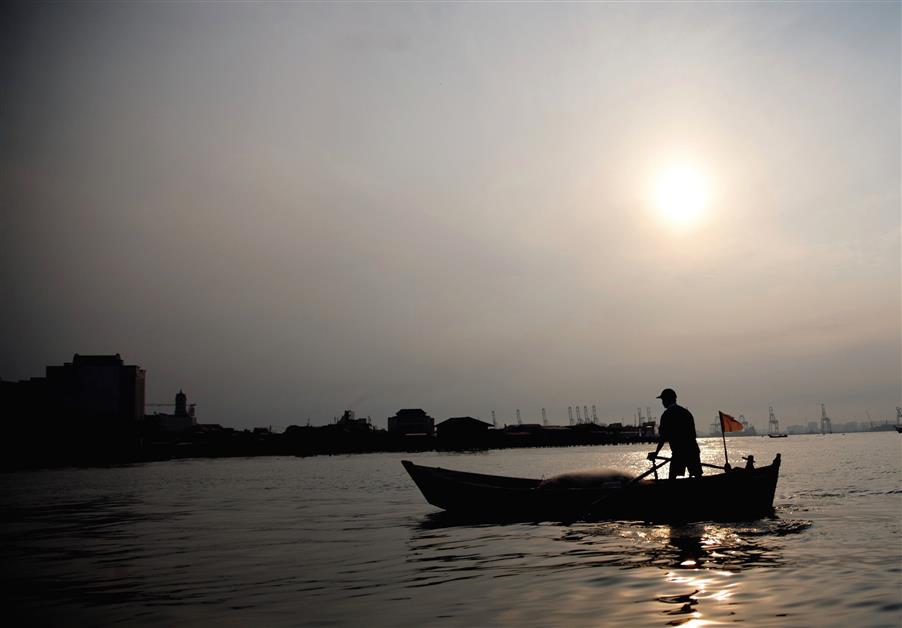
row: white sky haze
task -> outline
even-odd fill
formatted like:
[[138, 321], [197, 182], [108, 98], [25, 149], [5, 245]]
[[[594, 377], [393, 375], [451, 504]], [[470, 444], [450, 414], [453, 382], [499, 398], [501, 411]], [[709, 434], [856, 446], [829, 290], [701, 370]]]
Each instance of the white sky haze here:
[[[900, 269], [900, 11], [899, 3], [340, 4], [86, 3], [26, 4], [4, 10], [0, 234], [3, 294], [0, 378], [23, 380], [81, 353], [117, 353], [147, 369], [148, 401], [168, 401], [180, 387], [197, 403], [199, 420], [238, 427], [326, 422], [348, 407], [380, 424], [400, 407], [421, 407], [438, 419], [463, 415], [537, 421], [544, 406], [551, 421], [565, 422], [567, 405], [596, 405], [604, 420], [629, 419], [667, 386], [675, 388], [703, 432], [717, 409], [745, 415], [763, 428], [771, 404], [784, 426], [817, 417], [823, 401], [835, 420], [891, 419], [902, 395]], [[669, 220], [655, 199], [662, 173], [675, 168], [701, 181], [703, 203], [693, 219]]]

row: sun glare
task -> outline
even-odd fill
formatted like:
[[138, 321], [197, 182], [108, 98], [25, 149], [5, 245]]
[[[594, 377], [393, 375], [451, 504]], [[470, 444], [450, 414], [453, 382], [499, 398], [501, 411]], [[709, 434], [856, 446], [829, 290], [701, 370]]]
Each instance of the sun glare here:
[[707, 187], [705, 179], [700, 172], [692, 168], [680, 166], [671, 168], [662, 172], [656, 182], [656, 201], [657, 209], [664, 218], [675, 225], [685, 227], [694, 224], [700, 217], [704, 211], [707, 200]]

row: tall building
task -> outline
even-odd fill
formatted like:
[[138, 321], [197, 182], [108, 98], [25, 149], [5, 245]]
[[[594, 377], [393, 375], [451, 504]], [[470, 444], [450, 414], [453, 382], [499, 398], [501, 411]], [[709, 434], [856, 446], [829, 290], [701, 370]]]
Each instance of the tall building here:
[[189, 416], [187, 405], [187, 397], [184, 392], [180, 389], [175, 398], [175, 411], [174, 413], [176, 416], [185, 417]]
[[143, 418], [145, 398], [145, 370], [135, 365], [125, 365], [119, 354], [111, 355], [83, 355], [75, 354], [72, 361], [59, 366], [47, 366], [46, 371], [46, 391], [51, 405], [50, 410], [56, 420], [113, 423], [131, 423]]

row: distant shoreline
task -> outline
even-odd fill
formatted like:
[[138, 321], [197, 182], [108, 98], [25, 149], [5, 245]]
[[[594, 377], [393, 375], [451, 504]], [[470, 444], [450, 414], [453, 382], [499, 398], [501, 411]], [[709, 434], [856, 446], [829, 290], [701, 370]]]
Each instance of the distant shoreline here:
[[332, 434], [333, 438], [325, 438], [314, 441], [260, 431], [246, 431], [222, 430], [221, 437], [187, 441], [115, 443], [108, 441], [103, 448], [95, 439], [88, 448], [85, 442], [80, 443], [81, 447], [52, 447], [43, 452], [19, 450], [15, 453], [7, 451], [1, 466], [3, 471], [15, 471], [73, 467], [101, 467], [187, 459], [286, 456], [306, 457], [377, 453], [456, 452], [474, 452], [504, 449], [649, 444], [656, 444], [657, 437], [607, 434], [586, 436], [566, 442], [551, 442], [540, 437], [512, 437], [502, 435], [493, 442], [469, 443], [453, 443], [429, 436], [396, 436], [381, 432], [362, 437], [358, 435]]

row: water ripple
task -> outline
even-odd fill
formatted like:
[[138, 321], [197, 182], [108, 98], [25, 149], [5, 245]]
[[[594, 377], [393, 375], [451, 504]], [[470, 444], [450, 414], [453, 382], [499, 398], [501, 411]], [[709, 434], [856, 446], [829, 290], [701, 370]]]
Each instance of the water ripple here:
[[[765, 439], [738, 439], [736, 455], [751, 453], [763, 461], [782, 448], [785, 471], [777, 491], [777, 517], [744, 524], [649, 525], [627, 522], [558, 524], [490, 523], [449, 518], [426, 504], [393, 455], [183, 461], [98, 470], [85, 469], [0, 475], [0, 584], [20, 624], [189, 626], [200, 625], [336, 626], [373, 625], [583, 626], [612, 625], [649, 626], [742, 623], [758, 626], [899, 626], [902, 614], [898, 593], [902, 584], [898, 442], [863, 436], [846, 438], [825, 456], [830, 438], [773, 443]], [[571, 469], [618, 466], [641, 469], [645, 447], [601, 447], [495, 452], [477, 455], [421, 454], [422, 463], [523, 476], [553, 475]]]

